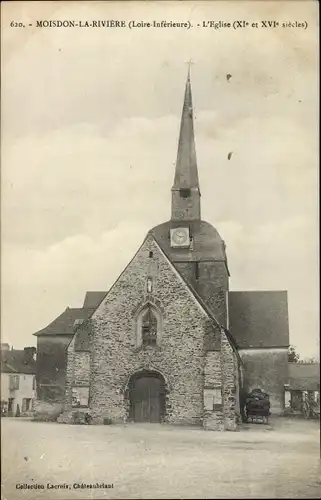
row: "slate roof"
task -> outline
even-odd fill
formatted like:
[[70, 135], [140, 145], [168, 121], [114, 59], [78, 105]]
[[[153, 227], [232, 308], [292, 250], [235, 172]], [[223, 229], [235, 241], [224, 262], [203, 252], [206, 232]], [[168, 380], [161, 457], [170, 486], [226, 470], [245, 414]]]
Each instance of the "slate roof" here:
[[320, 363], [289, 363], [289, 383], [290, 389], [295, 390], [311, 390], [315, 391], [320, 390]]
[[75, 321], [81, 319], [85, 320], [91, 315], [95, 308], [71, 308], [67, 307], [65, 311], [52, 322], [49, 325], [33, 334], [36, 336], [47, 335], [73, 335], [75, 328]]
[[282, 347], [287, 348], [289, 344], [289, 331], [288, 316], [287, 291], [230, 291], [228, 295], [229, 329], [238, 344], [239, 348], [263, 348]]
[[[77, 334], [76, 334], [74, 347], [75, 351], [89, 351], [90, 349], [88, 322], [85, 320], [77, 329]], [[106, 291], [87, 291], [85, 296], [83, 308], [90, 308], [91, 312], [86, 319], [89, 319], [91, 315], [99, 305], [102, 301], [108, 292]]]
[[23, 350], [8, 350], [6, 351], [1, 351], [1, 373], [9, 373], [36, 374], [36, 361], [29, 355]]
[[179, 248], [172, 248], [170, 242], [170, 230], [181, 226], [183, 222], [170, 220], [152, 228], [149, 232], [154, 237], [158, 244], [165, 253], [168, 259], [172, 262], [192, 261], [215, 260], [227, 262], [224, 243], [219, 233], [212, 225], [205, 221], [201, 220], [185, 221], [184, 226], [188, 225], [190, 231], [190, 235], [193, 239], [193, 251], [183, 251]]

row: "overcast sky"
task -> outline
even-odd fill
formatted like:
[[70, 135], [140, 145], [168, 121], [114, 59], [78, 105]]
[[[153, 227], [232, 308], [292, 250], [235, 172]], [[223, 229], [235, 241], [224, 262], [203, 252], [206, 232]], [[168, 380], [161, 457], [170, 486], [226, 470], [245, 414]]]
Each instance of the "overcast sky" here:
[[[317, 355], [319, 323], [318, 290], [318, 90], [317, 4], [313, 2], [228, 2], [124, 3], [11, 2], [2, 5], [2, 260], [2, 340], [19, 347], [36, 344], [32, 333], [44, 327], [67, 307], [81, 307], [86, 290], [108, 290], [137, 250], [149, 228], [170, 218], [170, 198], [187, 67], [185, 62], [192, 57], [192, 85], [197, 156], [202, 196], [202, 218], [216, 227], [226, 243], [232, 290], [288, 290], [290, 329], [290, 339], [303, 357]], [[183, 29], [119, 29], [9, 28], [7, 23], [16, 18], [28, 23], [41, 19], [118, 19], [190, 21], [196, 25], [204, 20], [245, 20], [308, 21], [308, 28], [216, 30], [203, 28]]]

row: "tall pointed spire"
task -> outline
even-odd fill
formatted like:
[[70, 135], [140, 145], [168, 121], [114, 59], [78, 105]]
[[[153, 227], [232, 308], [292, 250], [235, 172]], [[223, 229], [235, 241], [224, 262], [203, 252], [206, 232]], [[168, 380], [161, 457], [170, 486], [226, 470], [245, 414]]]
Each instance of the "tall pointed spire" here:
[[190, 71], [190, 65], [189, 65], [182, 113], [176, 165], [174, 183], [172, 190], [172, 219], [187, 220], [191, 220], [200, 219], [200, 194], [196, 154], [195, 145], [193, 119], [193, 110]]
[[175, 174], [174, 187], [199, 187], [195, 145], [193, 119], [193, 112], [192, 97], [190, 75], [190, 68], [189, 66], [185, 89], [185, 93], [181, 121], [178, 149]]

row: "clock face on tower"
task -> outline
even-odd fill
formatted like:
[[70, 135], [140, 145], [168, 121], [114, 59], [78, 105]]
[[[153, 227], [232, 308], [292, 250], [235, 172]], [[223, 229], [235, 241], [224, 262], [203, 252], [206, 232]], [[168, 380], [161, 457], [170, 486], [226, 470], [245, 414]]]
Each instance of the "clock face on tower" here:
[[189, 228], [188, 228], [182, 227], [184, 228], [179, 228], [171, 229], [171, 246], [174, 247], [189, 247], [190, 242], [189, 233]]

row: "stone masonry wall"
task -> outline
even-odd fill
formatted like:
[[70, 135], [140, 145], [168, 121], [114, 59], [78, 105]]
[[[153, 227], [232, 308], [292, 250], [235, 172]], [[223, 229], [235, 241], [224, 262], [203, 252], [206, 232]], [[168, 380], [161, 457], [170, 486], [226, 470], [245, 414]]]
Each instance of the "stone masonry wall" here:
[[225, 430], [235, 430], [239, 419], [239, 402], [237, 402], [237, 396], [238, 374], [236, 356], [231, 345], [223, 331], [222, 330], [221, 343], [221, 352], [222, 374], [222, 382], [223, 380], [222, 388], [223, 402], [224, 424]]
[[73, 350], [73, 346], [72, 344], [68, 350], [67, 372], [66, 389], [66, 399], [65, 410], [70, 410], [72, 407], [72, 387], [88, 387], [90, 384], [90, 353], [85, 351], [81, 352], [76, 352]]
[[205, 373], [204, 402], [207, 396], [207, 392], [211, 393], [213, 390], [213, 411], [206, 407], [206, 401], [204, 412], [204, 428], [210, 430], [235, 430], [240, 419], [238, 382], [238, 363], [236, 355], [224, 332], [221, 335], [220, 350], [212, 351], [208, 352], [206, 356]]
[[67, 357], [66, 378], [66, 382], [65, 401], [65, 405], [64, 410], [66, 411], [70, 409], [71, 409], [72, 399], [72, 386], [73, 382], [74, 364], [74, 344], [75, 340], [74, 337], [70, 344], [67, 351]]
[[72, 408], [72, 387], [88, 387], [90, 384], [90, 352], [84, 351], [75, 351], [76, 332], [68, 348], [67, 353], [66, 382], [65, 401], [63, 411], [59, 416], [58, 423], [71, 423], [72, 419], [72, 412], [79, 411], [84, 413], [88, 413], [88, 408]]
[[239, 367], [240, 362], [235, 352], [233, 352], [234, 369], [235, 377], [235, 383], [236, 391], [235, 395], [236, 399], [235, 404], [236, 420], [236, 424], [241, 423], [241, 384], [240, 365]]
[[[206, 390], [217, 390], [222, 391], [222, 376], [221, 353], [220, 351], [209, 351], [206, 355], [204, 375], [205, 373], [204, 390], [204, 401], [206, 398]], [[218, 406], [216, 403], [215, 398], [213, 398], [213, 405], [212, 409], [206, 408], [206, 404], [204, 404], [204, 418], [203, 425], [206, 430], [224, 430], [224, 424], [223, 405]]]
[[74, 352], [74, 386], [89, 386], [90, 378], [90, 352]]
[[[181, 278], [162, 253], [152, 237], [148, 237], [141, 248], [111, 290], [92, 317], [92, 342], [90, 404], [90, 412], [95, 422], [100, 423], [105, 416], [116, 422], [126, 421], [128, 413], [127, 386], [130, 378], [134, 373], [143, 369], [155, 370], [161, 373], [165, 379], [167, 392], [165, 416], [165, 421], [176, 424], [202, 424], [203, 418], [204, 352], [204, 332], [207, 326], [208, 318]], [[163, 320], [160, 345], [156, 347], [137, 347], [136, 342], [136, 329], [135, 316], [141, 304], [148, 301], [155, 305], [162, 315]], [[153, 289], [151, 293], [147, 293], [146, 285], [148, 276], [152, 277]]]
[[78, 387], [85, 386], [85, 387], [90, 385], [90, 353], [86, 351], [74, 351], [76, 337], [76, 333], [68, 348], [67, 355], [66, 387], [66, 395], [65, 410], [70, 410], [72, 407], [72, 387]]

